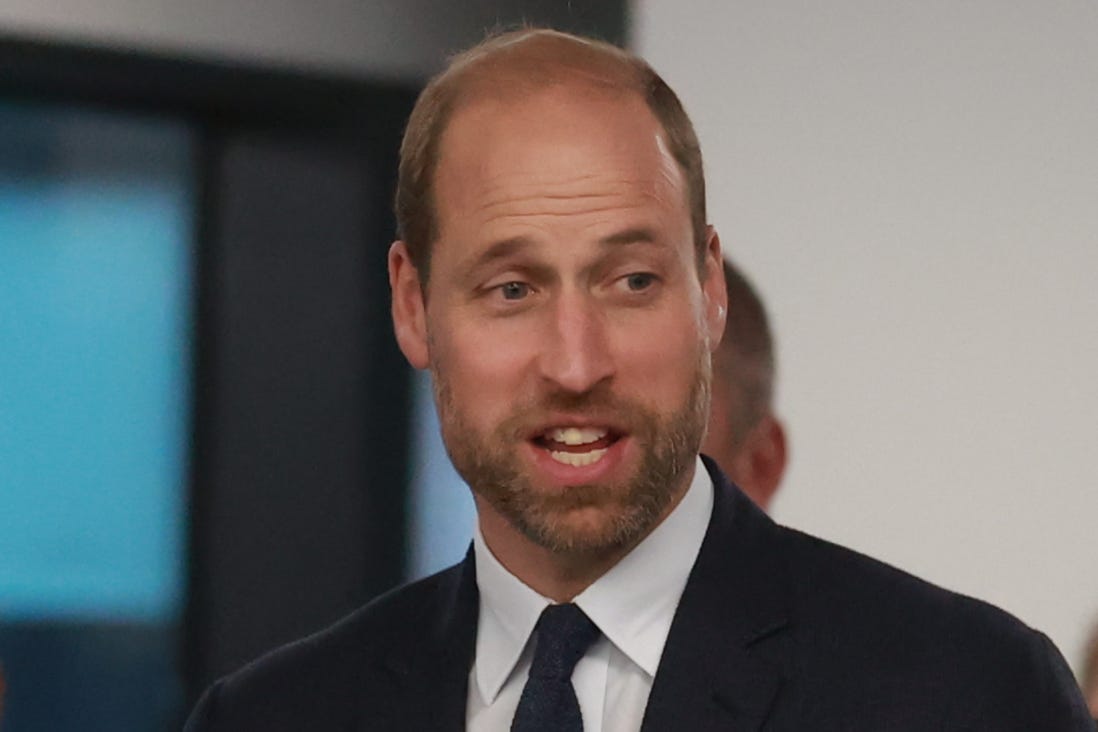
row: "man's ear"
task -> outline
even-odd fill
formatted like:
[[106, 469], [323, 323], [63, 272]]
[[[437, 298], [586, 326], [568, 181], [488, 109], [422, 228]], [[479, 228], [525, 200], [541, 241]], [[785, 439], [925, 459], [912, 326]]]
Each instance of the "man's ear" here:
[[391, 310], [395, 334], [400, 348], [411, 365], [418, 369], [428, 368], [429, 362], [429, 353], [427, 345], [427, 337], [425, 305], [419, 274], [411, 260], [404, 242], [398, 240], [393, 243], [389, 251], [388, 260], [388, 268], [392, 299]]
[[706, 230], [706, 242], [704, 258], [704, 279], [702, 283], [705, 309], [705, 324], [708, 331], [711, 350], [715, 351], [719, 345], [724, 334], [728, 303], [720, 241], [714, 226], [708, 226]]

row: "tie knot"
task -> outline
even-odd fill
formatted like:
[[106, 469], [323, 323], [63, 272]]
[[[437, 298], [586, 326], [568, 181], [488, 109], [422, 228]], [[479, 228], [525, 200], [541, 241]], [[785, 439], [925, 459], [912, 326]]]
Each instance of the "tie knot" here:
[[543, 678], [569, 680], [575, 666], [601, 632], [597, 627], [576, 604], [570, 603], [548, 606], [543, 610], [536, 627], [537, 636], [533, 662], [530, 674]]

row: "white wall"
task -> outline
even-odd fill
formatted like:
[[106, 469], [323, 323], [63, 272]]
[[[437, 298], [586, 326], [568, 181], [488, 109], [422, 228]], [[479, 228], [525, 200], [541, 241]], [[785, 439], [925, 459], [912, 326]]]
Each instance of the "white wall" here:
[[793, 464], [775, 512], [778, 520], [869, 553], [951, 588], [995, 602], [1051, 635], [1077, 670], [1087, 625], [1098, 618], [1098, 471], [1094, 465], [1098, 423], [1098, 5], [1091, 0], [883, 3], [876, 0], [746, 2], [635, 0], [633, 44], [678, 91], [698, 127], [708, 169], [710, 215], [730, 253], [753, 275], [772, 311], [780, 348], [780, 405], [792, 432]]

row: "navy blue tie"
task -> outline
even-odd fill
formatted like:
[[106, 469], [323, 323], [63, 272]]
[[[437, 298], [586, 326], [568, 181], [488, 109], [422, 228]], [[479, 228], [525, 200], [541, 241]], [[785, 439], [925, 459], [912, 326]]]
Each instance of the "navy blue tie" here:
[[542, 613], [535, 628], [536, 639], [533, 662], [511, 726], [512, 732], [582, 732], [583, 727], [579, 704], [570, 679], [575, 666], [601, 632], [576, 604], [549, 605]]

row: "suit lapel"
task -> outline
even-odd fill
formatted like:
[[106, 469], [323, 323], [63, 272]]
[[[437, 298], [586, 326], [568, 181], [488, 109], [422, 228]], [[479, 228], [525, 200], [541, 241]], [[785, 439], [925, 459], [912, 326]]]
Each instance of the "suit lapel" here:
[[392, 645], [385, 662], [386, 672], [396, 682], [395, 699], [386, 700], [384, 707], [392, 711], [391, 717], [382, 724], [372, 723], [364, 726], [363, 730], [395, 730], [424, 729], [459, 732], [465, 728], [468, 679], [474, 652], [479, 602], [471, 547], [463, 562], [448, 572], [438, 593], [439, 599], [436, 610], [410, 628], [410, 634]]
[[[787, 577], [777, 527], [706, 458], [706, 465], [715, 482], [714, 510], [704, 541], [685, 588], [669, 634], [645, 712], [642, 732], [670, 730], [754, 732], [762, 727], [777, 703], [789, 664], [787, 627], [789, 623]], [[411, 635], [394, 640], [383, 663], [394, 698], [380, 706], [390, 710], [390, 717], [361, 726], [364, 731], [422, 729], [457, 732], [464, 729], [469, 673], [474, 653], [479, 601], [471, 549], [463, 562], [442, 577], [436, 606], [411, 627]]]
[[777, 701], [788, 666], [788, 635], [785, 631], [789, 622], [787, 581], [777, 527], [706, 459], [715, 487], [714, 510], [707, 533], [676, 612], [649, 699], [641, 731], [654, 732], [671, 729], [748, 731], [761, 729]]

